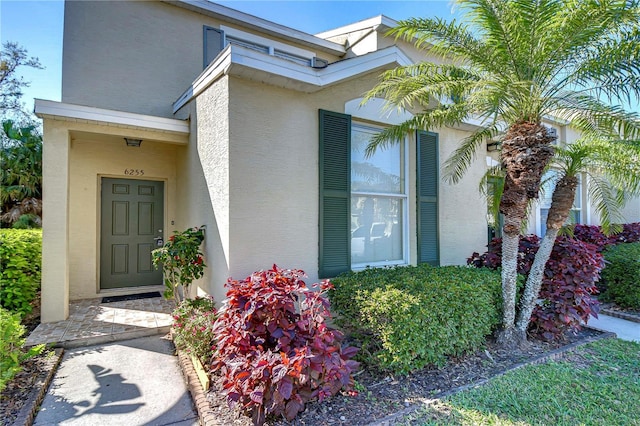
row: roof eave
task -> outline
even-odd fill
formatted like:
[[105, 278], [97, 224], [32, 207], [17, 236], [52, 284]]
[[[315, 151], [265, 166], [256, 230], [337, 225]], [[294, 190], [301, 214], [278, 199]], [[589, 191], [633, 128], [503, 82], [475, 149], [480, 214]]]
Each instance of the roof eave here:
[[282, 25], [230, 8], [204, 0], [161, 0], [167, 3], [172, 4], [195, 12], [223, 20], [223, 21], [236, 24], [246, 28], [250, 28], [265, 34], [278, 37], [290, 41], [295, 41], [296, 43], [310, 47], [316, 50], [332, 54], [338, 56], [344, 55], [346, 51], [344, 46], [286, 26]]

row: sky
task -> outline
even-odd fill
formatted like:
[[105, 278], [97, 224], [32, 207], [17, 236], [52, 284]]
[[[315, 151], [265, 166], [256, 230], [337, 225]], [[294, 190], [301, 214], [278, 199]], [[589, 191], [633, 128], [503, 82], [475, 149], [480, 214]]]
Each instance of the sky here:
[[[33, 110], [33, 99], [37, 98], [59, 101], [61, 96], [62, 56], [62, 41], [64, 14], [64, 2], [59, 0], [38, 1], [24, 0], [0, 0], [0, 40], [17, 42], [27, 49], [29, 55], [37, 57], [46, 69], [40, 70], [22, 67], [16, 72], [31, 85], [24, 90], [23, 100], [28, 110]], [[452, 19], [452, 6], [448, 0], [326, 1], [247, 1], [232, 0], [217, 2], [226, 6], [312, 34], [327, 30], [382, 14], [397, 20], [413, 17], [438, 16], [447, 19]]]

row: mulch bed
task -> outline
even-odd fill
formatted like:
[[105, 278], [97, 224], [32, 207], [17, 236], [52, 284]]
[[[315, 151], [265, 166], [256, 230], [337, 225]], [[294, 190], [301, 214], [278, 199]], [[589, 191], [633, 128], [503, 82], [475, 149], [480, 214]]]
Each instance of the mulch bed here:
[[[528, 362], [539, 360], [547, 354], [557, 353], [565, 347], [596, 339], [607, 335], [595, 330], [585, 328], [576, 335], [568, 334], [562, 342], [552, 343], [533, 340], [529, 349], [515, 354], [499, 349], [494, 341], [488, 341], [486, 347], [476, 353], [450, 359], [446, 365], [440, 368], [429, 368], [416, 372], [405, 377], [393, 376], [369, 369], [361, 369], [355, 376], [361, 390], [357, 396], [337, 395], [321, 403], [314, 402], [307, 404], [305, 411], [301, 413], [291, 423], [281, 419], [269, 419], [266, 424], [271, 426], [310, 425], [318, 426], [335, 425], [365, 425], [379, 421], [402, 410], [410, 410], [413, 406], [426, 398], [441, 397], [463, 387], [481, 382]], [[231, 410], [221, 392], [221, 378], [214, 376], [211, 383], [211, 387], [206, 396], [210, 411], [215, 413], [215, 422], [205, 424], [252, 426], [251, 419]]]
[[46, 351], [40, 355], [25, 361], [22, 366], [22, 370], [10, 381], [0, 395], [0, 425], [31, 425], [46, 390], [61, 359], [63, 351], [62, 349]]

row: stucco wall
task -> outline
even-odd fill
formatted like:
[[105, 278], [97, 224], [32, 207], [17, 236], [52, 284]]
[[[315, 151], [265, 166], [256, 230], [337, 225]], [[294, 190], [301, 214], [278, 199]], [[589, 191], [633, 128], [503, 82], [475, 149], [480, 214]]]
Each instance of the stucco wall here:
[[[230, 138], [229, 165], [229, 273], [235, 277], [243, 277], [256, 269], [267, 268], [276, 263], [282, 267], [300, 268], [306, 271], [311, 281], [317, 280], [318, 242], [318, 108], [344, 113], [345, 102], [359, 97], [375, 83], [377, 72], [312, 94], [305, 94], [234, 78], [230, 79], [229, 132]], [[486, 243], [486, 207], [477, 190], [477, 184], [485, 169], [484, 155], [479, 155], [464, 180], [455, 186], [440, 182], [440, 239], [442, 264], [462, 264], [473, 251], [481, 250]], [[409, 156], [409, 199], [411, 262], [416, 260], [415, 197], [415, 141], [411, 137]], [[440, 158], [446, 159], [466, 133], [450, 129], [440, 129]]]
[[628, 201], [624, 209], [623, 208], [622, 214], [625, 220], [624, 223], [640, 222], [640, 198], [635, 198]]
[[[62, 101], [71, 103], [173, 118], [172, 104], [190, 85], [203, 70], [203, 25], [219, 28], [221, 24], [236, 27], [216, 19], [175, 6], [157, 1], [66, 1], [65, 6], [63, 57]], [[323, 52], [320, 56], [334, 62], [337, 58]], [[177, 118], [184, 118], [187, 112], [182, 110]], [[307, 50], [314, 50], [304, 46], [297, 46]]]
[[206, 225], [204, 252], [207, 266], [204, 277], [196, 282], [193, 287], [212, 295], [218, 301], [223, 300], [225, 294], [223, 286], [229, 274], [230, 250], [230, 227], [229, 144], [228, 81], [225, 76], [211, 86], [189, 105], [191, 117], [191, 136], [189, 145], [178, 157], [178, 228], [182, 230], [189, 227]]
[[172, 230], [171, 221], [175, 220], [176, 178], [175, 156], [178, 150], [185, 149], [174, 145], [143, 140], [141, 148], [127, 147], [122, 138], [81, 133], [77, 135], [72, 134], [70, 151], [69, 198], [69, 294], [70, 300], [97, 297], [99, 290], [99, 283], [98, 279], [100, 255], [99, 251], [100, 219], [100, 185], [101, 177], [132, 178], [124, 175], [124, 168], [143, 169], [145, 175], [138, 178], [149, 180], [161, 180], [165, 182], [164, 217], [164, 235], [170, 235]]

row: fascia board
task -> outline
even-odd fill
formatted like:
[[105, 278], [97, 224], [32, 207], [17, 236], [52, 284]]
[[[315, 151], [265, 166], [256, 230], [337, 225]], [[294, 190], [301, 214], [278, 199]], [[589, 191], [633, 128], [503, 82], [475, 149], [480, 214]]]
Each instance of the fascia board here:
[[390, 29], [398, 25], [398, 21], [395, 20], [384, 15], [380, 15], [370, 18], [340, 27], [319, 33], [315, 34], [316, 37], [323, 38], [329, 38], [359, 31], [371, 28], [378, 30]]
[[340, 27], [315, 34], [315, 36], [323, 39], [359, 31], [370, 28], [376, 27], [382, 23], [383, 15], [379, 15], [374, 17], [353, 23]]
[[411, 64], [411, 60], [397, 47], [393, 46], [360, 56], [330, 64], [327, 68], [319, 70], [289, 62], [279, 58], [264, 54], [239, 46], [229, 45], [221, 53], [174, 103], [173, 108], [174, 113], [200, 94], [211, 84], [223, 75], [227, 74], [244, 76], [249, 78], [257, 73], [270, 75], [287, 82], [286, 86], [307, 92], [314, 92], [333, 84], [390, 65], [402, 66]]
[[179, 0], [177, 1], [165, 1], [171, 4], [215, 17], [226, 21], [257, 30], [266, 34], [279, 37], [306, 45], [325, 52], [340, 56], [345, 54], [345, 48], [340, 44], [329, 41], [295, 29], [266, 20], [243, 12], [204, 0]]
[[165, 132], [176, 133], [189, 134], [189, 126], [188, 122], [181, 120], [140, 114], [99, 108], [66, 103], [40, 99], [35, 99], [35, 113], [39, 118], [50, 117], [104, 123], [111, 125], [126, 126]]

